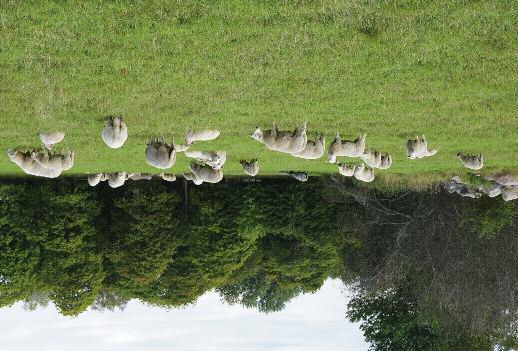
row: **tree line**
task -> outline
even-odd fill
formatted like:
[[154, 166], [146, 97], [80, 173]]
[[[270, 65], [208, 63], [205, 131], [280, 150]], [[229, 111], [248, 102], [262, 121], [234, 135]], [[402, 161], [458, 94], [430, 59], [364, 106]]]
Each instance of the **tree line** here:
[[123, 309], [128, 300], [136, 298], [148, 304], [173, 308], [192, 303], [209, 290], [216, 290], [227, 303], [235, 303], [267, 313], [279, 311], [298, 294], [316, 292], [327, 278], [341, 278], [353, 294], [348, 310], [348, 319], [362, 322], [361, 327], [373, 350], [491, 349], [496, 345], [502, 349], [516, 347], [518, 267], [517, 205], [493, 199], [466, 200], [441, 193], [397, 192], [387, 193], [355, 186], [351, 181], [338, 182], [328, 178], [305, 183], [264, 179], [260, 182], [247, 183], [238, 181], [187, 188], [155, 181], [131, 183], [120, 189], [92, 188], [72, 178], [59, 181], [23, 180], [4, 181], [0, 186], [0, 306], [8, 306], [22, 300], [30, 309], [52, 302], [63, 315], [77, 315], [90, 307], [98, 309]]

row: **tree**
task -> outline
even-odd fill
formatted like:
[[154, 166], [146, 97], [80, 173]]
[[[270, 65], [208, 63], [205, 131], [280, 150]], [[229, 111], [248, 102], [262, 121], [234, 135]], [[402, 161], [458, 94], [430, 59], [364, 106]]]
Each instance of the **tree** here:
[[386, 292], [400, 292], [403, 286], [412, 300], [412, 309], [419, 315], [421, 320], [432, 326], [440, 325], [440, 338], [449, 342], [447, 349], [453, 349], [454, 345], [460, 345], [457, 349], [469, 349], [471, 344], [490, 348], [494, 345], [503, 344], [513, 333], [505, 330], [515, 327], [518, 311], [514, 297], [518, 288], [518, 276], [514, 273], [518, 268], [518, 240], [515, 223], [516, 213], [503, 211], [499, 213], [506, 216], [494, 236], [482, 236], [464, 224], [462, 215], [466, 200], [442, 194], [421, 194], [408, 192], [396, 195], [398, 201], [374, 191], [359, 192], [344, 185], [342, 189], [344, 195], [362, 206], [363, 210], [355, 212], [358, 223], [353, 231], [343, 230], [348, 245], [342, 253], [344, 282], [352, 287], [360, 298], [383, 297]]
[[419, 321], [414, 299], [403, 289], [387, 291], [373, 296], [357, 296], [349, 302], [347, 316], [353, 322], [361, 322], [360, 328], [363, 332], [366, 340], [371, 343], [370, 350], [381, 351], [387, 351], [436, 350], [435, 340], [433, 326]]
[[17, 300], [28, 300], [37, 292], [45, 292], [63, 314], [75, 315], [85, 310], [94, 300], [104, 278], [102, 258], [97, 249], [96, 242], [95, 219], [99, 212], [97, 206], [91, 206], [96, 200], [87, 193], [60, 183], [52, 183], [36, 184], [31, 183], [27, 186], [19, 185], [6, 186], [2, 190], [2, 207], [1, 211], [2, 241], [2, 274], [8, 281], [4, 288], [8, 291], [4, 296], [3, 304], [10, 304]]
[[112, 222], [108, 229], [108, 235], [105, 266], [109, 266], [111, 274], [109, 280], [130, 289], [156, 281], [172, 262], [174, 253], [184, 240], [184, 228], [180, 227], [181, 213], [179, 213], [180, 197], [175, 193], [163, 191], [162, 187], [149, 186], [143, 189], [130, 184], [124, 192], [111, 199], [110, 218]]

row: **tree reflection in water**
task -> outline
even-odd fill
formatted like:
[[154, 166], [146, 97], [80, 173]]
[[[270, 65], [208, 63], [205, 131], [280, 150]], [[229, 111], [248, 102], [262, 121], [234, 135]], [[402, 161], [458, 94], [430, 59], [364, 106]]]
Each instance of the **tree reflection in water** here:
[[494, 344], [503, 349], [517, 347], [518, 235], [518, 204], [497, 199], [465, 199], [439, 192], [385, 192], [358, 187], [347, 181], [341, 183], [324, 178], [304, 183], [273, 179], [250, 183], [235, 181], [185, 189], [182, 183], [148, 182], [132, 183], [116, 190], [103, 185], [95, 189], [76, 179], [56, 181], [28, 180], [4, 180], [0, 186], [0, 304], [4, 307], [23, 300], [29, 310], [52, 301], [63, 315], [76, 315], [91, 307], [97, 309], [123, 309], [127, 301], [134, 298], [156, 306], [177, 307], [192, 303], [205, 292], [216, 289], [225, 301], [266, 312], [280, 311], [296, 295], [317, 291], [326, 279], [340, 277], [354, 295], [348, 307], [348, 319], [360, 322], [366, 338], [375, 350], [490, 350]]

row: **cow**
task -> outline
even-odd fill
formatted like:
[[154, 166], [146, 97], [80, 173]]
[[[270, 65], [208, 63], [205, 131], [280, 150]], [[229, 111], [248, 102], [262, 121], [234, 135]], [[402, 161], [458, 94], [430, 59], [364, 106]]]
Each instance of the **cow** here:
[[407, 155], [409, 159], [418, 159], [432, 156], [436, 154], [438, 150], [436, 149], [428, 149], [427, 141], [425, 135], [420, 136], [422, 137], [417, 136], [413, 139], [409, 139], [406, 145], [407, 151]]
[[205, 165], [201, 165], [195, 162], [190, 162], [190, 173], [184, 174], [184, 177], [189, 180], [192, 180], [196, 185], [200, 185], [204, 182], [211, 183], [216, 183], [220, 182], [223, 178], [223, 173], [222, 169], [215, 169], [209, 166]]
[[283, 174], [288, 175], [293, 178], [301, 182], [305, 182], [308, 181], [309, 177], [308, 176], [308, 172], [302, 171], [282, 171], [279, 173]]
[[339, 174], [340, 174], [347, 177], [351, 177], [354, 175], [355, 167], [356, 166], [349, 166], [345, 164], [341, 163], [338, 164], [338, 168]]
[[197, 141], [207, 141], [216, 139], [220, 134], [220, 131], [207, 129], [208, 130], [191, 131], [187, 132], [184, 137], [185, 139], [185, 146], [188, 147], [192, 144]]
[[9, 158], [12, 162], [16, 164], [27, 174], [31, 175], [44, 177], [49, 178], [57, 178], [61, 174], [62, 170], [61, 168], [46, 168], [34, 160], [31, 152], [23, 152], [16, 150], [9, 149], [7, 153]]

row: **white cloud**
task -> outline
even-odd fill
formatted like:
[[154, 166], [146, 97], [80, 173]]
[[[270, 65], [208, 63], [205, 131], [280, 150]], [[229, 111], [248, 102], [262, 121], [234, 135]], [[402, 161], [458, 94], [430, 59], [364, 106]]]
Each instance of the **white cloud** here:
[[124, 311], [104, 312], [90, 310], [74, 318], [60, 316], [54, 308], [50, 307], [30, 312], [24, 310], [21, 303], [0, 310], [0, 343], [3, 351], [19, 350], [64, 351], [146, 350], [155, 351], [184, 350], [188, 351], [239, 350], [299, 351], [304, 350], [366, 350], [367, 346], [357, 324], [349, 323], [345, 317], [347, 298], [342, 294], [343, 287], [339, 281], [328, 280], [317, 293], [298, 297], [289, 303], [283, 311], [271, 314], [262, 314], [254, 310], [222, 303], [218, 295], [212, 292], [205, 294], [194, 306], [169, 311], [155, 307], [149, 307], [137, 301], [131, 301]]

